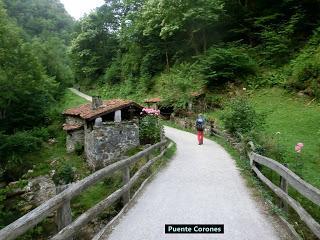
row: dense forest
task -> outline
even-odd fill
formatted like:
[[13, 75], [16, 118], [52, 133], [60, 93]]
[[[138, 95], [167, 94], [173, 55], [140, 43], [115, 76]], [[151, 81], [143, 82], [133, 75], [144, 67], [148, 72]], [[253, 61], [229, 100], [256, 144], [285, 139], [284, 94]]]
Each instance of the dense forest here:
[[[184, 107], [193, 93], [205, 92], [208, 103], [215, 101], [219, 105], [221, 100], [214, 94], [224, 92], [232, 88], [250, 90], [256, 95], [259, 107], [263, 109], [267, 101], [257, 90], [277, 87], [277, 90], [267, 93], [275, 101], [288, 101], [285, 97], [277, 95], [279, 90], [302, 95], [312, 102], [318, 102], [320, 95], [320, 1], [316, 0], [134, 0], [109, 0], [103, 5], [77, 21], [68, 14], [59, 0], [0, 0], [0, 184], [19, 180], [34, 164], [31, 158], [25, 158], [26, 154], [38, 153], [49, 139], [63, 133], [61, 129], [62, 121], [61, 110], [58, 106], [68, 87], [76, 86], [85, 92], [98, 94], [106, 98], [130, 98], [139, 102], [148, 97], [160, 97], [176, 109]], [[2, 212], [6, 193], [0, 191], [0, 219], [4, 219], [8, 216]], [[312, 114], [314, 124], [304, 125], [319, 132], [315, 110]], [[318, 158], [318, 144], [307, 157]], [[314, 170], [312, 178], [320, 187], [320, 181]], [[277, 150], [277, 156], [284, 159], [284, 153]], [[0, 220], [0, 227], [8, 223]], [[312, 135], [309, 142], [315, 142]], [[273, 144], [280, 149], [280, 144]]]
[[77, 35], [72, 41], [71, 50], [76, 80], [85, 86], [105, 86], [110, 91], [110, 85], [119, 95], [138, 94], [147, 91], [163, 95], [170, 100], [182, 101], [185, 92], [205, 88], [211, 90], [230, 82], [253, 86], [282, 84], [289, 88], [306, 91], [311, 95], [318, 96], [319, 85], [317, 67], [317, 50], [320, 2], [315, 0], [255, 1], [224, 0], [210, 1], [205, 0], [195, 1], [175, 1], [131, 0], [129, 1], [110, 1], [79, 22], [76, 29]]
[[1, 90], [0, 99], [0, 165], [3, 178], [8, 181], [18, 179], [30, 163], [23, 161], [23, 154], [39, 149], [43, 139], [48, 137], [48, 132], [46, 128], [52, 120], [50, 111], [65, 88], [73, 82], [74, 76], [70, 61], [67, 52], [74, 26], [74, 20], [69, 16], [60, 2], [51, 0], [26, 0], [13, 1], [0, 1], [0, 86]]

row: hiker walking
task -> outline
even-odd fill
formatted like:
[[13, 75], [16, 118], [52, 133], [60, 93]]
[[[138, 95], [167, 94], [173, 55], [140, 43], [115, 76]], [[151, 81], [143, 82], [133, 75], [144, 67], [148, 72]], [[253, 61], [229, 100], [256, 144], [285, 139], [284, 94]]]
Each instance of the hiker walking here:
[[202, 145], [203, 144], [204, 132], [205, 120], [202, 114], [199, 114], [196, 121], [196, 128], [198, 132], [197, 133], [198, 141], [199, 145]]

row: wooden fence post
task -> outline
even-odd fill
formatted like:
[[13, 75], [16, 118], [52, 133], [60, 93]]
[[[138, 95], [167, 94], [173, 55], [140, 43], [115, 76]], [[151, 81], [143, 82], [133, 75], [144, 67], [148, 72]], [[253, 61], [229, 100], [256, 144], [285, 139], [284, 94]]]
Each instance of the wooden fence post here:
[[[60, 208], [58, 208], [56, 216], [56, 223], [58, 232], [67, 226], [72, 223], [72, 217], [70, 204], [70, 200], [67, 200], [66, 202], [65, 200]], [[56, 187], [56, 194], [58, 194], [60, 193], [69, 187], [69, 185], [62, 185]], [[71, 237], [69, 238], [65, 239], [67, 240], [72, 240], [73, 238]]]
[[[288, 193], [288, 183], [286, 179], [281, 176], [280, 177], [280, 187], [287, 195]], [[288, 212], [288, 205], [284, 200], [283, 202], [280, 198], [280, 208], [282, 208], [287, 214]], [[285, 167], [287, 167], [287, 164], [284, 164]]]
[[[145, 156], [146, 160], [146, 162], [149, 162], [151, 158], [151, 154], [149, 154]], [[146, 174], [147, 172], [148, 177], [152, 175], [152, 172], [151, 167], [147, 170]]]
[[160, 153], [164, 151], [166, 147], [166, 145], [164, 145], [160, 147]]
[[[123, 169], [123, 183], [124, 185], [128, 183], [130, 180], [130, 168], [131, 167], [127, 166]], [[130, 200], [130, 189], [127, 190], [129, 191], [126, 191], [123, 195], [122, 200], [124, 205], [128, 203]]]

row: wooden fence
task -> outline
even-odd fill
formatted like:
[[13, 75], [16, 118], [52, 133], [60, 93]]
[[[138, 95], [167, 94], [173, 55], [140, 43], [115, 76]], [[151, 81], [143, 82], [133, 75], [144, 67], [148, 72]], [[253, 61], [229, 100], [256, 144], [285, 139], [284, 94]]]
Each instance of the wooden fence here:
[[[258, 154], [254, 152], [255, 148], [253, 143], [249, 141], [250, 150], [248, 154], [250, 161], [251, 168], [255, 173], [260, 180], [264, 183], [281, 199], [280, 206], [282, 208], [286, 211], [288, 211], [288, 205], [292, 207], [300, 217], [301, 219], [316, 236], [320, 239], [320, 224], [315, 220], [312, 217], [299, 203], [288, 194], [288, 184], [302, 195], [320, 207], [320, 190], [308, 183], [303, 180], [289, 169], [285, 166], [274, 160]], [[279, 187], [274, 184], [266, 177], [262, 173], [259, 169], [261, 165], [262, 165], [272, 170], [277, 173], [280, 177]], [[235, 143], [234, 139], [231, 139], [229, 135], [222, 131], [217, 129], [212, 129], [212, 133], [217, 136], [225, 138], [230, 142]], [[242, 138], [242, 137], [239, 133], [239, 137]]]
[[[27, 231], [32, 228], [57, 210], [58, 228], [58, 233], [50, 239], [52, 240], [65, 240], [72, 239], [75, 234], [78, 233], [81, 228], [100, 214], [103, 210], [107, 208], [113, 203], [122, 197], [125, 204], [130, 200], [130, 189], [143, 173], [147, 172], [150, 167], [159, 159], [162, 157], [169, 142], [167, 139], [144, 150], [129, 158], [114, 163], [94, 173], [80, 181], [72, 184], [65, 189], [57, 189], [58, 194], [30, 212], [4, 228], [0, 232], [0, 240], [8, 240], [15, 239], [23, 234]], [[123, 171], [123, 181], [124, 185], [119, 189], [81, 215], [74, 221], [72, 223], [70, 204], [71, 199], [80, 194], [84, 191], [98, 182], [110, 176], [118, 170]], [[138, 161], [144, 157], [148, 159], [147, 163], [143, 166], [131, 177], [129, 169], [131, 165]], [[151, 159], [151, 155], [156, 149], [160, 149], [161, 153], [157, 156]]]
[[[282, 201], [280, 206], [284, 208], [287, 212], [287, 204], [291, 206], [296, 212], [300, 217], [301, 219], [320, 240], [320, 224], [315, 220], [312, 217], [296, 200], [289, 196], [288, 191], [288, 184], [302, 195], [320, 207], [320, 190], [311, 185], [303, 180], [298, 176], [286, 167], [275, 161], [269, 158], [265, 157], [253, 152], [250, 152], [249, 155], [252, 170], [256, 173], [257, 177], [269, 187]], [[280, 175], [280, 187], [277, 186], [264, 176], [259, 169], [259, 164], [267, 167], [275, 172]]]

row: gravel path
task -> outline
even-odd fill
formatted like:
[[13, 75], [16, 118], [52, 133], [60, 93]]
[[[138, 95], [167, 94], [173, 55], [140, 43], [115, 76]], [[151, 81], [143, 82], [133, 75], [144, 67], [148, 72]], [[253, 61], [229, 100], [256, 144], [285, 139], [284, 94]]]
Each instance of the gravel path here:
[[[234, 161], [224, 149], [214, 142], [206, 139], [204, 145], [198, 146], [195, 135], [171, 128], [165, 127], [166, 135], [178, 144], [176, 154], [167, 167], [158, 173], [151, 183], [147, 185], [135, 204], [121, 219], [107, 239], [112, 240], [153, 240], [174, 239], [189, 240], [224, 239], [267, 240], [280, 239], [270, 219], [254, 200], [239, 173]], [[224, 224], [225, 234], [221, 235], [207, 234], [164, 234], [164, 224]]]
[[72, 88], [70, 88], [68, 89], [77, 95], [89, 101], [92, 101], [92, 97], [81, 92], [76, 89]]

